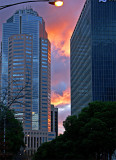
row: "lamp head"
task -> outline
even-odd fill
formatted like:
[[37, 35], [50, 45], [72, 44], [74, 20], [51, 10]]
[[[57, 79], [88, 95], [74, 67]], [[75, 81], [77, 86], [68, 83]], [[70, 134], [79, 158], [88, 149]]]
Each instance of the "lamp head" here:
[[63, 5], [63, 0], [49, 0], [49, 4], [55, 5], [55, 6], [59, 7]]

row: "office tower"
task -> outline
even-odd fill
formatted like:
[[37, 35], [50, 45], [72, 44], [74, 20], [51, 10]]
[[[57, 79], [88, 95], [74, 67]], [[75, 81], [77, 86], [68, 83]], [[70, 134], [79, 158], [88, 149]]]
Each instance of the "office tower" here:
[[54, 105], [51, 105], [51, 132], [55, 132], [56, 134], [57, 137], [58, 135], [58, 108], [55, 108]]
[[[51, 132], [51, 47], [45, 28], [45, 23], [43, 19], [39, 16], [37, 12], [33, 11], [33, 9], [24, 9], [16, 11], [14, 15], [8, 19], [6, 23], [3, 24], [2, 50], [2, 91], [4, 91], [3, 88], [8, 87], [8, 104], [10, 104], [13, 98], [17, 95], [19, 91], [23, 88], [23, 91], [21, 91], [20, 96], [23, 96], [18, 98], [17, 102], [13, 103], [11, 106], [16, 112], [15, 117], [24, 122], [23, 124], [25, 136], [24, 140], [28, 150], [32, 152], [37, 149], [37, 147], [41, 145], [41, 143], [52, 140], [55, 136], [55, 132]], [[10, 87], [9, 85], [8, 81], [10, 83]]]
[[[32, 128], [32, 60], [33, 54], [32, 50], [33, 44], [32, 46], [33, 39], [32, 35], [22, 34], [17, 34], [19, 35], [14, 35], [9, 37], [9, 40], [8, 45], [9, 43], [8, 52], [8, 104], [16, 113], [15, 115], [17, 119], [18, 119], [23, 122], [23, 126], [24, 130], [31, 130]], [[13, 101], [13, 105], [12, 103]]]
[[116, 3], [113, 1], [107, 1], [105, 2], [97, 0], [86, 0], [86, 2], [80, 16], [71, 38], [71, 115], [78, 115], [82, 108], [86, 107], [90, 101], [116, 101], [116, 18], [115, 14], [116, 10]]
[[39, 78], [40, 83], [40, 104], [39, 104], [41, 108], [40, 109], [39, 115], [40, 123], [40, 129], [45, 131], [48, 130], [48, 132], [51, 132], [51, 47], [50, 43], [48, 39], [45, 39], [41, 38], [40, 41], [40, 72], [39, 70], [40, 74], [40, 80]]
[[[32, 123], [32, 129], [37, 130], [38, 130], [40, 126], [40, 122], [39, 115], [41, 107], [39, 106], [40, 102], [40, 96], [41, 98], [40, 91], [40, 67], [41, 69], [40, 62], [40, 51], [41, 45], [40, 47], [41, 39], [41, 38], [46, 39], [47, 39], [47, 34], [45, 30], [45, 24], [42, 18], [38, 16], [37, 12], [36, 12], [31, 9], [26, 9], [24, 10], [20, 10], [16, 11], [14, 15], [10, 18], [8, 19], [6, 23], [3, 24], [3, 31], [2, 58], [2, 87], [7, 86], [8, 72], [8, 38], [13, 35], [20, 34], [25, 34], [32, 35], [33, 37], [33, 56], [32, 75], [32, 109], [33, 115], [34, 123]], [[48, 58], [47, 50], [45, 54], [45, 49], [42, 48], [41, 52], [42, 54], [47, 56], [46, 58]], [[47, 66], [45, 63], [44, 65], [46, 68], [47, 70]], [[47, 48], [47, 46], [43, 47], [46, 48]], [[47, 77], [47, 75], [44, 76]], [[50, 75], [49, 78], [51, 78]], [[36, 117], [36, 122], [35, 120]]]

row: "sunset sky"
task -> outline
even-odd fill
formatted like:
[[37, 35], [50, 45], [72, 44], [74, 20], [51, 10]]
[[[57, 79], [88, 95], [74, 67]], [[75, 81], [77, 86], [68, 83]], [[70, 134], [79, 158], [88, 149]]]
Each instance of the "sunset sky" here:
[[[54, 6], [48, 4], [47, 2], [31, 3], [20, 5], [14, 6], [0, 11], [0, 42], [2, 39], [2, 23], [6, 22], [7, 19], [14, 14], [17, 9], [23, 9], [27, 7], [31, 7], [38, 12], [39, 16], [43, 17], [44, 20], [46, 24], [46, 30], [48, 34], [49, 39], [51, 43], [52, 49], [52, 63], [51, 61], [52, 69], [52, 104], [59, 108], [59, 133], [61, 133], [64, 131], [62, 123], [70, 113], [71, 108], [70, 107], [70, 39], [78, 19], [82, 9], [85, 2], [85, 0], [64, 0], [64, 4], [63, 7], [58, 8]], [[26, 1], [24, 0], [0, 0], [0, 6], [7, 4], [15, 3], [17, 2]]]

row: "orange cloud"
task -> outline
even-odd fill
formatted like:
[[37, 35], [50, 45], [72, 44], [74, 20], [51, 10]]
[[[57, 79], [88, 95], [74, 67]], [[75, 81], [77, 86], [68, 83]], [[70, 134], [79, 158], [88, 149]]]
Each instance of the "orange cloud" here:
[[[58, 54], [69, 57], [70, 55], [70, 39], [73, 32], [78, 19], [84, 3], [86, 1], [84, 0], [64, 0], [64, 6], [60, 8], [51, 8], [51, 10], [49, 10], [49, 17], [47, 17], [47, 30], [49, 37], [50, 40], [52, 44], [54, 44], [56, 48], [60, 48], [61, 50], [62, 51]], [[60, 42], [64, 42], [63, 44]]]
[[71, 22], [67, 21], [69, 22], [65, 21], [61, 22], [63, 21], [60, 22], [60, 27], [57, 26], [59, 26], [58, 23], [58, 22], [52, 25], [53, 26], [49, 26], [47, 27], [47, 31], [49, 34], [49, 38], [52, 44], [53, 45], [57, 48], [61, 49], [60, 50], [60, 53], [58, 54], [69, 57], [70, 55], [70, 38], [72, 33], [72, 29], [69, 27], [69, 23]]
[[64, 104], [62, 105], [69, 104], [70, 104], [70, 89], [69, 88], [67, 89], [64, 91], [63, 90], [63, 95], [60, 95], [56, 93], [53, 91], [52, 90], [52, 94], [51, 103], [55, 105], [55, 106], [60, 105]]

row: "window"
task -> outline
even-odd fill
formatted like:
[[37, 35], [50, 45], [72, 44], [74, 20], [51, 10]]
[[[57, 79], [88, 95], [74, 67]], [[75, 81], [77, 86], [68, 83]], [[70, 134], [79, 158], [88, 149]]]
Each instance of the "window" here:
[[42, 49], [47, 49], [47, 47], [42, 47]]
[[47, 126], [47, 122], [42, 122], [42, 124], [46, 124]]
[[42, 58], [42, 60], [47, 60], [47, 58]]
[[49, 53], [46, 51], [42, 50], [42, 53]]
[[47, 55], [43, 54], [42, 55], [42, 56], [47, 57]]
[[14, 111], [23, 112], [23, 109], [14, 109]]
[[17, 66], [15, 67], [12, 68], [14, 69], [25, 68], [23, 67], [25, 66]]
[[47, 62], [43, 62], [42, 60], [42, 64], [47, 64]]
[[47, 66], [43, 65], [42, 66], [42, 67], [47, 68]]
[[25, 107], [31, 107], [31, 105], [25, 105]]
[[47, 73], [42, 73], [42, 75], [47, 75]]
[[43, 91], [41, 92], [47, 94], [47, 92]]
[[24, 47], [16, 47], [18, 48], [14, 48], [14, 50], [20, 49], [24, 49]]
[[31, 54], [31, 51], [26, 51], [26, 53]]
[[26, 63], [26, 65], [31, 65], [31, 63]]
[[30, 123], [30, 121], [25, 121], [25, 123]]
[[46, 109], [48, 108], [43, 106], [43, 107], [41, 108]]
[[42, 44], [43, 46], [47, 46], [47, 44], [43, 43]]
[[15, 43], [14, 46], [16, 46], [25, 45], [23, 43]]
[[23, 84], [25, 82], [21, 81], [15, 81], [17, 82], [13, 81], [13, 84]]
[[25, 59], [13, 59], [13, 61], [23, 61]]
[[42, 118], [42, 120], [47, 120], [47, 118]]
[[42, 84], [42, 86], [47, 86], [47, 84]]
[[24, 53], [23, 49], [22, 51], [15, 51], [12, 53]]
[[31, 59], [26, 59], [26, 61], [31, 61]]
[[32, 41], [31, 40], [27, 40], [25, 41], [31, 43]]
[[47, 128], [47, 126], [42, 126], [42, 128]]
[[16, 86], [18, 85], [12, 87], [15, 88], [23, 88], [23, 86], [21, 85]]
[[16, 113], [18, 114], [14, 114], [17, 115], [23, 116], [23, 113]]
[[24, 70], [13, 70], [14, 74], [16, 72], [24, 72]]
[[25, 127], [31, 127], [31, 125], [25, 125]]
[[31, 99], [31, 97], [25, 97], [25, 99]]
[[43, 88], [41, 89], [47, 90], [47, 88]]
[[25, 113], [26, 116], [30, 116], [32, 114], [30, 113]]
[[47, 99], [42, 99], [42, 101], [46, 101], [47, 103]]
[[43, 76], [42, 77], [42, 78], [47, 79], [47, 77]]
[[55, 138], [48, 138], [48, 141], [50, 141], [54, 139]]
[[32, 46], [32, 44], [30, 44], [26, 43], [26, 46]]
[[48, 136], [54, 136], [54, 134], [52, 134], [48, 133]]
[[31, 50], [31, 48], [27, 47], [26, 48], [27, 50]]
[[13, 55], [13, 57], [24, 57], [24, 55]]
[[47, 103], [42, 103], [42, 105], [47, 105]]
[[20, 65], [24, 64], [24, 62], [20, 62], [14, 63], [13, 61], [13, 65]]
[[47, 69], [42, 69], [42, 71], [47, 71]]
[[23, 76], [25, 74], [20, 73], [22, 74], [13, 74], [13, 76]]
[[24, 80], [24, 78], [20, 77], [18, 78], [13, 78], [13, 80]]
[[42, 95], [42, 97], [48, 97], [46, 95]]
[[42, 82], [47, 82], [47, 80], [42, 80]]
[[14, 42], [23, 42], [25, 40], [21, 39], [23, 40], [14, 40]]
[[25, 56], [31, 58], [31, 55], [27, 55]]
[[25, 117], [25, 119], [31, 119], [31, 117]]
[[47, 110], [46, 110], [41, 111], [47, 113]]

